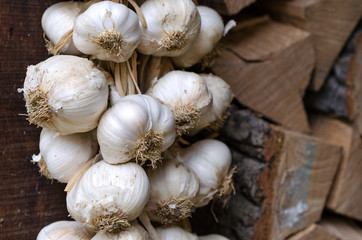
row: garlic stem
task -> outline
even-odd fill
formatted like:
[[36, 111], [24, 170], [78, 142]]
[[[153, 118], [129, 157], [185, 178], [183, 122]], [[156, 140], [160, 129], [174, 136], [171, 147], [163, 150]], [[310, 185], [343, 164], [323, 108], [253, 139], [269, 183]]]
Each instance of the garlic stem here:
[[123, 89], [123, 90], [126, 94], [124, 95], [127, 95], [128, 83], [128, 75], [127, 70], [128, 72], [126, 64], [123, 61], [123, 64], [122, 62], [120, 66], [121, 78], [121, 83], [122, 83], [121, 85]]
[[183, 229], [189, 232], [192, 232], [192, 227], [190, 222], [188, 218], [183, 219], [181, 220], [181, 224]]
[[69, 181], [66, 186], [64, 190], [66, 192], [70, 192], [72, 188], [73, 188], [76, 183], [84, 174], [93, 164], [96, 157], [94, 157], [88, 161], [81, 167], [78, 170], [74, 175]]
[[129, 75], [130, 75], [134, 85], [136, 87], [138, 94], [141, 94], [141, 92], [139, 88], [136, 80], [134, 74], [133, 76], [132, 70], [128, 61], [126, 61], [127, 66]]
[[139, 6], [132, 0], [128, 0], [129, 3], [130, 1], [130, 3], [134, 8], [142, 24], [142, 27], [146, 29], [147, 29], [147, 23], [143, 14]]
[[117, 90], [122, 97], [124, 97], [126, 95], [123, 89], [121, 79], [120, 67], [120, 63], [116, 63], [115, 66], [114, 74], [115, 80], [115, 82]]
[[[73, 33], [73, 29], [72, 29], [66, 33], [53, 48], [54, 49], [50, 49], [50, 52], [54, 55], [59, 54], [59, 52], [63, 47], [72, 37]], [[48, 50], [49, 52], [49, 49]]]
[[146, 212], [143, 211], [138, 218], [144, 226], [149, 234], [152, 240], [161, 240], [157, 233], [155, 229], [152, 225], [148, 216]]

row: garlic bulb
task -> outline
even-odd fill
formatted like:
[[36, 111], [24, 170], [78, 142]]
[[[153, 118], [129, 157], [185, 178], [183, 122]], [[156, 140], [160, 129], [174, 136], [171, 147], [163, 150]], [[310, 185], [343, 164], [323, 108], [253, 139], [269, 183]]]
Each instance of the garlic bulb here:
[[42, 228], [37, 237], [37, 240], [66, 240], [70, 239], [75, 240], [90, 240], [94, 234], [93, 230], [82, 225], [82, 224], [75, 221], [58, 221], [46, 226], [46, 227]]
[[192, 0], [179, 0], [175, 1], [165, 0], [149, 0], [142, 4], [141, 9], [147, 23], [147, 29], [143, 29], [141, 42], [137, 49], [142, 54], [158, 56], [178, 56], [184, 53], [192, 44], [200, 30], [201, 23], [199, 14], [195, 5]]
[[171, 240], [169, 239], [176, 240], [198, 240], [199, 238], [195, 235], [191, 233], [190, 233], [183, 229], [179, 227], [174, 226], [171, 226], [167, 227], [162, 227], [156, 228], [156, 230], [161, 240]]
[[195, 73], [179, 71], [171, 71], [158, 80], [153, 87], [148, 90], [146, 94], [152, 96], [171, 109], [175, 116], [176, 128], [179, 135], [186, 133], [197, 125], [202, 115], [210, 109], [212, 105], [212, 95], [207, 86], [204, 79]]
[[49, 58], [45, 61], [28, 67], [23, 90], [28, 116], [28, 120], [32, 123], [42, 127], [46, 127], [56, 131], [63, 135], [81, 132], [86, 132], [90, 131], [96, 127], [99, 119], [107, 107], [108, 91], [107, 83], [104, 74], [95, 67], [92, 62], [86, 59], [74, 56], [66, 55], [58, 55]]
[[110, 165], [103, 161], [100, 161], [87, 170], [83, 176], [76, 184], [67, 195], [66, 201], [68, 210], [70, 214], [75, 220], [93, 228], [97, 231], [102, 230], [113, 232], [121, 230], [130, 226], [129, 222], [137, 218], [142, 211], [149, 197], [149, 182], [145, 171], [138, 165], [134, 163], [128, 163], [117, 165]]
[[234, 96], [229, 86], [224, 80], [217, 76], [212, 74], [199, 74], [205, 81], [209, 90], [210, 90], [213, 96], [213, 103], [211, 109], [202, 115], [200, 121], [197, 126], [189, 131], [189, 135], [193, 135], [202, 129], [208, 126], [217, 131], [223, 125], [224, 121], [227, 117], [228, 109]]
[[229, 148], [221, 141], [209, 139], [199, 141], [187, 148], [181, 151], [177, 158], [181, 161], [190, 169], [195, 172], [200, 182], [200, 190], [194, 201], [196, 207], [201, 207], [207, 205], [214, 196], [215, 195], [219, 197], [230, 194], [233, 188], [232, 183], [232, 176], [233, 170], [229, 173], [232, 157]]
[[119, 93], [115, 85], [111, 85], [110, 87], [109, 85], [110, 91], [109, 97], [110, 99], [110, 105], [113, 106], [122, 99], [122, 97]]
[[191, 216], [191, 210], [193, 206], [193, 202], [199, 190], [199, 181], [194, 173], [187, 168], [183, 163], [173, 159], [167, 159], [163, 164], [163, 165], [155, 169], [150, 169], [146, 172], [149, 178], [151, 190], [150, 194], [150, 198], [145, 208], [148, 215], [151, 220], [163, 223], [163, 224], [175, 222]]
[[118, 62], [123, 62], [130, 58], [133, 52], [139, 44], [142, 30], [140, 24], [137, 14], [122, 4], [116, 3], [109, 1], [102, 1], [92, 5], [76, 19], [73, 36], [73, 40], [76, 47], [83, 53], [91, 55], [96, 58], [102, 60]]
[[54, 48], [58, 43], [64, 46], [58, 50], [59, 53], [69, 54], [76, 55], [80, 54], [79, 50], [75, 48], [72, 38], [72, 34], [74, 26], [75, 21], [77, 17], [85, 8], [84, 3], [78, 2], [68, 1], [70, 2], [60, 2], [53, 5], [46, 9], [42, 17], [41, 22], [42, 27], [51, 44], [48, 45], [48, 51], [56, 54], [57, 52]]
[[123, 231], [116, 233], [112, 233], [101, 231], [96, 234], [91, 240], [149, 240], [149, 238], [147, 233], [135, 220], [130, 227]]
[[180, 56], [173, 58], [174, 64], [178, 67], [190, 67], [195, 64], [199, 62], [205, 56], [213, 51], [216, 45], [223, 35], [224, 27], [223, 21], [220, 15], [216, 11], [211, 8], [204, 6], [198, 6], [197, 8], [201, 18], [201, 27], [200, 32], [195, 40], [190, 47], [185, 53]]
[[202, 240], [229, 240], [229, 239], [221, 235], [215, 234], [211, 234], [209, 235], [199, 236], [199, 239]]
[[84, 163], [96, 155], [98, 147], [95, 131], [84, 133], [79, 133], [63, 136], [52, 130], [47, 128], [43, 128], [40, 137], [40, 152], [37, 158], [41, 157], [39, 164], [39, 166], [44, 165], [41, 169], [41, 173], [47, 177], [55, 179], [63, 183], [67, 183], [70, 179]]
[[122, 99], [105, 113], [101, 119], [98, 127], [97, 136], [103, 158], [107, 162], [113, 164], [123, 163], [135, 158], [138, 163], [142, 165], [149, 160], [154, 168], [158, 162], [162, 160], [161, 153], [171, 146], [175, 139], [176, 135], [174, 116], [168, 108], [149, 96], [143, 95], [128, 95]]

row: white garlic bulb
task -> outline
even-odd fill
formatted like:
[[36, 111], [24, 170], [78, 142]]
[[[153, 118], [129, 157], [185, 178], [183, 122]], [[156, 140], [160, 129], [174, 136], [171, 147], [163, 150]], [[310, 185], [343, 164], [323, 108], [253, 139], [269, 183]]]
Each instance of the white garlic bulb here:
[[73, 40], [76, 47], [83, 53], [91, 55], [97, 59], [116, 62], [123, 62], [130, 58], [140, 41], [141, 33], [142, 32], [138, 16], [130, 9], [122, 4], [109, 1], [102, 1], [92, 5], [83, 13], [77, 17], [74, 29]]
[[102, 231], [98, 232], [91, 240], [149, 240], [149, 238], [147, 232], [135, 221], [133, 222], [132, 222], [130, 227], [123, 231], [115, 233], [106, 232]]
[[156, 230], [161, 240], [171, 240], [169, 239], [176, 240], [197, 240], [199, 239], [196, 235], [192, 234], [181, 228], [176, 226], [171, 226], [167, 227], [162, 227], [156, 228]]
[[77, 17], [85, 8], [84, 3], [78, 2], [68, 1], [70, 2], [60, 2], [53, 5], [46, 9], [42, 17], [41, 22], [42, 27], [51, 44], [47, 46], [49, 52], [55, 53], [56, 55], [57, 51], [53, 48], [59, 43], [64, 46], [60, 48], [58, 52], [61, 53], [75, 55], [82, 53], [77, 49], [76, 49], [73, 43], [72, 37], [72, 33], [74, 28], [74, 24]]
[[137, 218], [142, 211], [149, 197], [149, 182], [146, 174], [142, 167], [134, 163], [128, 163], [117, 165], [110, 165], [103, 161], [100, 161], [87, 170], [82, 177], [68, 193], [66, 198], [67, 208], [70, 214], [75, 220], [93, 228], [97, 231], [102, 230], [113, 232], [127, 228], [131, 225], [129, 222]]
[[196, 207], [201, 207], [206, 205], [213, 199], [215, 195], [219, 197], [230, 194], [233, 188], [232, 183], [232, 176], [233, 170], [229, 173], [232, 157], [229, 148], [221, 141], [210, 139], [202, 140], [195, 143], [189, 147], [183, 150], [182, 149], [177, 158], [181, 161], [198, 176], [200, 183], [200, 190], [194, 201]]
[[96, 155], [98, 149], [98, 145], [95, 131], [84, 133], [79, 133], [63, 136], [52, 130], [44, 127], [41, 132], [39, 146], [40, 152], [37, 158], [42, 157], [38, 165], [45, 164], [41, 168], [41, 173], [49, 178], [58, 180], [58, 181], [66, 184], [81, 166]]
[[92, 62], [84, 58], [67, 55], [59, 55], [48, 58], [46, 61], [28, 67], [23, 89], [28, 115], [28, 120], [32, 123], [42, 127], [46, 127], [54, 130], [64, 135], [80, 132], [88, 132], [95, 128], [98, 124], [99, 119], [107, 107], [108, 91], [107, 83], [104, 74], [95, 67]]
[[122, 99], [105, 113], [100, 120], [97, 132], [97, 136], [103, 158], [107, 162], [113, 164], [123, 163], [135, 158], [138, 163], [142, 165], [149, 160], [154, 168], [158, 162], [162, 160], [161, 153], [171, 146], [175, 139], [176, 135], [174, 116], [170, 109], [160, 103], [156, 100], [149, 96], [143, 95], [128, 95]]
[[202, 240], [229, 240], [229, 238], [227, 238], [221, 235], [217, 234], [211, 234], [209, 235], [199, 236], [199, 239]]
[[94, 234], [93, 230], [82, 225], [82, 224], [75, 221], [59, 221], [48, 225], [43, 228], [42, 228], [37, 237], [37, 240], [70, 240], [68, 239], [77, 240], [90, 240]]
[[199, 181], [194, 172], [190, 171], [183, 163], [173, 159], [166, 159], [163, 164], [156, 169], [149, 169], [147, 172], [151, 187], [150, 198], [145, 208], [148, 215], [151, 220], [163, 223], [163, 224], [175, 222], [191, 216], [191, 211], [193, 207], [194, 198], [195, 198], [199, 190]]
[[205, 81], [209, 90], [210, 90], [213, 96], [213, 103], [211, 109], [202, 115], [200, 120], [196, 127], [189, 131], [189, 135], [194, 135], [202, 129], [208, 126], [215, 130], [217, 130], [223, 125], [224, 121], [227, 117], [228, 109], [234, 96], [229, 86], [224, 80], [217, 76], [212, 74], [199, 74]]
[[175, 116], [176, 128], [179, 135], [186, 133], [197, 125], [201, 118], [201, 115], [208, 111], [212, 105], [212, 95], [208, 88], [204, 79], [197, 74], [191, 72], [175, 71], [171, 71], [158, 80], [153, 87], [148, 90], [146, 94], [152, 96], [171, 109]]
[[223, 21], [220, 15], [216, 11], [211, 8], [204, 6], [197, 6], [197, 8], [201, 18], [201, 28], [200, 32], [195, 40], [190, 47], [185, 53], [180, 56], [173, 58], [174, 64], [178, 67], [183, 67], [181, 68], [190, 67], [199, 62], [204, 57], [211, 52], [212, 52], [223, 35], [224, 27]]
[[137, 49], [142, 54], [158, 56], [178, 56], [184, 53], [192, 44], [200, 30], [201, 23], [199, 14], [195, 5], [192, 0], [179, 0], [175, 1], [165, 0], [148, 0], [141, 5], [141, 10], [147, 23], [147, 29], [143, 29], [141, 42]]

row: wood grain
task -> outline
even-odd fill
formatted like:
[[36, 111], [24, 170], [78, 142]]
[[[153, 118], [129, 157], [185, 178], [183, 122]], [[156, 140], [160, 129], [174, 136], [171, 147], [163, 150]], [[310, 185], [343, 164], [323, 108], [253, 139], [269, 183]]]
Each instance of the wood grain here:
[[221, 14], [226, 15], [234, 15], [238, 13], [244, 8], [255, 2], [257, 0], [198, 0], [199, 5], [204, 5], [209, 6], [217, 11]]
[[32, 154], [37, 154], [40, 129], [28, 123], [25, 116], [19, 114], [26, 113], [22, 94], [18, 93], [17, 89], [22, 87], [27, 66], [45, 60], [48, 56], [44, 44], [40, 22], [42, 14], [46, 8], [57, 1], [53, 0], [37, 1], [6, 1], [2, 0], [0, 10], [0, 94], [1, 98], [0, 107], [0, 147], [1, 151], [0, 174], [2, 181], [0, 187], [1, 196], [0, 207], [0, 239], [35, 239], [38, 233], [42, 227], [56, 220], [67, 219], [67, 214], [65, 203], [64, 185], [49, 181], [39, 175], [37, 166], [30, 162]]
[[317, 224], [313, 224], [304, 230], [299, 232], [293, 236], [287, 239], [290, 240], [342, 240], [336, 236], [335, 235], [328, 232], [320, 226]]

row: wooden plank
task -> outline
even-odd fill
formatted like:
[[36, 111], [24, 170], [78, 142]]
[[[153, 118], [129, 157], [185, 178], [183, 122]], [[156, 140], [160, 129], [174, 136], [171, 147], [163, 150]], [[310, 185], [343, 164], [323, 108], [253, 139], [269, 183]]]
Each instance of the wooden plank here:
[[312, 134], [325, 140], [338, 145], [343, 146], [343, 158], [340, 165], [326, 206], [333, 211], [338, 213], [362, 221], [362, 206], [360, 202], [362, 198], [362, 142], [356, 126], [347, 124], [338, 120], [329, 118], [322, 116], [312, 116], [311, 119]]
[[266, 9], [274, 18], [293, 25], [312, 33], [316, 54], [316, 67], [313, 79], [310, 88], [317, 91], [322, 87], [323, 83], [329, 72], [334, 62], [345, 43], [348, 37], [351, 33], [361, 17], [362, 13], [362, 5], [360, 0], [305, 0], [307, 1], [293, 0], [288, 1], [282, 0], [259, 0], [259, 7]]
[[341, 240], [341, 239], [330, 233], [326, 231], [320, 226], [316, 224], [313, 224], [306, 229], [300, 232], [289, 238], [287, 239], [290, 240]]
[[[240, 110], [232, 113], [224, 128], [223, 138], [232, 149], [234, 163], [238, 169], [234, 179], [236, 194], [229, 200], [228, 205], [225, 209], [219, 206], [215, 206], [215, 213], [220, 223], [214, 224], [206, 221], [207, 209], [193, 215], [194, 228], [202, 234], [212, 228], [217, 230], [231, 239], [240, 239], [247, 240], [251, 239], [276, 240], [283, 239], [305, 228], [319, 220], [341, 156], [341, 147], [326, 142], [317, 138], [283, 129], [269, 124], [246, 111]], [[205, 224], [201, 228], [198, 224]]]
[[354, 221], [350, 219], [341, 216], [335, 215], [328, 215], [323, 217], [321, 222], [318, 225], [325, 231], [337, 237], [341, 240], [362, 240], [362, 230], [360, 226]]
[[209, 6], [217, 11], [221, 14], [226, 15], [234, 15], [238, 13], [244, 8], [255, 2], [257, 0], [198, 0], [199, 5], [204, 5]]
[[0, 11], [0, 94], [1, 98], [0, 105], [0, 170], [0, 177], [2, 181], [0, 188], [1, 195], [0, 200], [0, 239], [35, 239], [38, 233], [42, 227], [54, 221], [66, 219], [68, 214], [66, 210], [65, 201], [64, 184], [53, 183], [38, 174], [38, 167], [30, 162], [32, 154], [38, 154], [38, 144], [40, 130], [26, 121], [25, 116], [19, 115], [26, 113], [22, 94], [18, 93], [17, 89], [22, 87], [27, 66], [44, 60], [48, 57], [43, 38], [40, 22], [42, 14], [47, 7], [58, 1], [52, 0], [32, 1], [20, 0], [18, 1], [2, 1]]
[[309, 82], [314, 63], [314, 53], [310, 34], [294, 27], [267, 20], [259, 24], [243, 28], [229, 33], [222, 43], [224, 47], [219, 57], [217, 57], [211, 69], [219, 76], [229, 83], [234, 92], [236, 99], [242, 104], [260, 113], [266, 117], [286, 127], [297, 131], [308, 132], [309, 128], [305, 111], [302, 99], [305, 90]]

